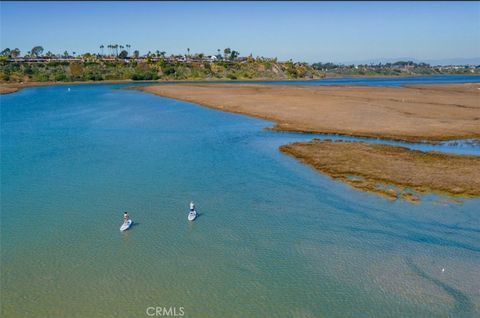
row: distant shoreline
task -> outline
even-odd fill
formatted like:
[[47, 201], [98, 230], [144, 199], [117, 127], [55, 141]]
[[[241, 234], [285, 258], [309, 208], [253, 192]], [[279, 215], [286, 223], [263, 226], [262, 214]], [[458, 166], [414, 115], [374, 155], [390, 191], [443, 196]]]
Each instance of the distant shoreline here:
[[114, 80], [92, 81], [80, 81], [64, 82], [60, 81], [54, 82], [33, 82], [35, 81], [20, 83], [4, 82], [0, 82], [0, 95], [14, 93], [24, 88], [35, 87], [65, 85], [100, 84], [123, 84], [146, 83], [158, 84], [161, 83], [218, 83], [222, 82], [235, 83], [276, 82], [306, 82], [326, 80], [337, 79], [389, 79], [396, 79], [430, 77], [440, 77], [444, 76], [459, 77], [480, 77], [479, 74], [437, 74], [433, 75], [410, 75], [388, 76], [374, 76], [362, 75], [340, 76], [328, 76], [323, 78], [303, 79], [276, 79], [264, 78], [252, 79], [232, 80], [227, 78], [223, 79], [206, 79], [174, 80], [133, 80], [129, 79], [125, 80]]
[[114, 84], [127, 83], [125, 84], [134, 83], [148, 83], [153, 81], [144, 81], [122, 80], [107, 80], [103, 81], [85, 81], [63, 82], [36, 82], [14, 83], [0, 83], [0, 94], [8, 94], [16, 92], [24, 88], [32, 87], [53, 86], [76, 85], [101, 84]]

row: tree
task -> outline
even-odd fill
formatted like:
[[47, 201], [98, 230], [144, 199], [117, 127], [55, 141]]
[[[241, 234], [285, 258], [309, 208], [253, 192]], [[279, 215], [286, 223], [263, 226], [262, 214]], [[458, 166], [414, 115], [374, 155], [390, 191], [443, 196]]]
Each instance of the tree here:
[[69, 56], [69, 55], [68, 51], [64, 51], [63, 56], [64, 58], [68, 58]]
[[122, 50], [118, 56], [120, 59], [126, 59], [128, 56], [128, 52], [126, 50]]
[[238, 57], [240, 53], [238, 51], [232, 50], [230, 54], [230, 60], [232, 60], [232, 61], [236, 59]]
[[104, 47], [103, 43], [101, 46], [100, 44], [101, 54], [103, 57], [103, 51]]
[[10, 57], [11, 53], [11, 50], [8, 48], [7, 48], [2, 51], [0, 53], [1, 56]]
[[139, 58], [140, 53], [138, 52], [140, 51], [136, 50], [133, 52], [133, 56], [135, 59]]
[[16, 49], [11, 50], [11, 56], [14, 58], [16, 58], [20, 56], [20, 50], [18, 48], [14, 48]]
[[229, 48], [225, 48], [224, 51], [224, 59], [226, 60], [228, 55], [231, 53], [231, 49]]
[[129, 44], [124, 45], [126, 46], [128, 53], [129, 55], [130, 53], [130, 51], [131, 45]]
[[92, 59], [93, 55], [92, 54], [87, 52], [88, 53], [83, 54], [82, 58], [86, 60]]
[[37, 57], [41, 56], [44, 50], [42, 46], [36, 46], [32, 48], [31, 53], [33, 56]]

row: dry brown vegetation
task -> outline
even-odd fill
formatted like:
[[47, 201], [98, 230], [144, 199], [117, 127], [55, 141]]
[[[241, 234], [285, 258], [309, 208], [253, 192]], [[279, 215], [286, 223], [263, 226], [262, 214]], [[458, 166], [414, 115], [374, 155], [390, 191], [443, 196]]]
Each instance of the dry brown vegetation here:
[[397, 87], [335, 86], [263, 85], [254, 84], [175, 84], [140, 87], [132, 88], [163, 96], [192, 102], [216, 109], [245, 114], [278, 122], [274, 128], [278, 130], [323, 133], [331, 133], [412, 141], [432, 141], [480, 137], [480, 84], [428, 85]]
[[281, 146], [280, 150], [313, 167], [317, 170], [332, 177], [343, 181], [358, 189], [382, 194], [392, 198], [398, 197], [411, 201], [415, 201], [419, 199], [415, 192], [423, 193], [432, 191], [467, 197], [480, 196], [480, 157], [474, 156], [464, 156], [434, 152], [424, 152], [411, 150], [402, 147], [378, 144], [371, 144], [360, 142], [338, 142], [314, 140], [310, 142], [299, 142]]

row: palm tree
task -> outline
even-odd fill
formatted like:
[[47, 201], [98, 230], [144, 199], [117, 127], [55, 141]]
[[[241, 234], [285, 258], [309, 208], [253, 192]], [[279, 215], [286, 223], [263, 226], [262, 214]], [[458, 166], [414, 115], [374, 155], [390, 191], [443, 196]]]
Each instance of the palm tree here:
[[[123, 45], [119, 45], [119, 48], [120, 48], [120, 54], [124, 47]], [[117, 53], [117, 56], [120, 55]], [[128, 56], [128, 53], [127, 53]], [[117, 51], [117, 52], [119, 52]]]
[[226, 60], [228, 55], [231, 53], [231, 49], [229, 48], [225, 48], [224, 51], [224, 59]]
[[130, 55], [130, 51], [131, 45], [129, 44], [124, 45], [126, 46], [129, 56]]
[[103, 51], [104, 47], [103, 43], [101, 46], [100, 44], [101, 54], [103, 57]]
[[186, 56], [190, 56], [190, 48], [187, 48], [188, 55]]

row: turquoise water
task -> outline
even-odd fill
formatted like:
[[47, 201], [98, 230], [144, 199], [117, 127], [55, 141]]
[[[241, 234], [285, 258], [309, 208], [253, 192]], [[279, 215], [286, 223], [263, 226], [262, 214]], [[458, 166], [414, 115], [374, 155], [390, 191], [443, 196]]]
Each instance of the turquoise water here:
[[[480, 199], [458, 201], [430, 194], [417, 205], [401, 201], [392, 202], [371, 194], [360, 192], [320, 174], [277, 151], [278, 145], [297, 140], [309, 140], [313, 135], [279, 133], [264, 131], [272, 123], [239, 115], [214, 111], [191, 104], [133, 91], [116, 90], [121, 85], [78, 85], [69, 92], [65, 86], [27, 89], [1, 97], [1, 317], [147, 317], [146, 308], [154, 306], [183, 308], [186, 317], [472, 317], [480, 315]], [[479, 146], [468, 144], [409, 145], [417, 149], [479, 154]], [[126, 234], [119, 231], [123, 210], [128, 210], [135, 224]], [[190, 200], [195, 200], [200, 216], [192, 224], [186, 220]]]

